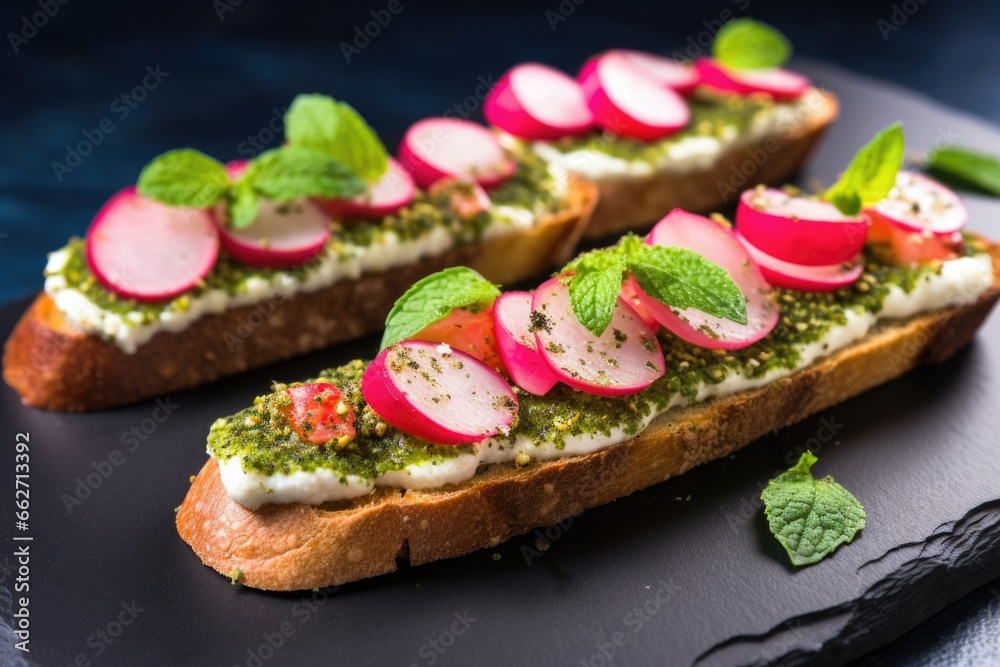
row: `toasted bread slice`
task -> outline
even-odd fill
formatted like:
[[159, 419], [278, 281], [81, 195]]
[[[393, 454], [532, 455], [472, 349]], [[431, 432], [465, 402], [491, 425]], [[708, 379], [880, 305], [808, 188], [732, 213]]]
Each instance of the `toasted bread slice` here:
[[839, 102], [832, 93], [817, 90], [810, 93], [800, 115], [780, 128], [779, 132], [763, 136], [751, 143], [739, 144], [724, 152], [709, 169], [682, 173], [665, 168], [647, 176], [621, 175], [591, 180], [599, 187], [600, 199], [584, 233], [585, 238], [601, 238], [619, 235], [627, 231], [647, 227], [675, 208], [698, 212], [716, 211], [728, 204], [733, 204], [741, 191], [761, 183], [771, 185], [789, 182], [808, 157], [825, 131], [839, 116]]
[[515, 535], [563, 520], [589, 507], [603, 504], [727, 455], [774, 430], [789, 425], [898, 376], [920, 364], [943, 362], [971, 341], [1000, 295], [1000, 246], [990, 246], [994, 269], [993, 286], [973, 304], [885, 323], [867, 337], [766, 387], [663, 413], [633, 439], [587, 455], [534, 463], [519, 469], [514, 463], [495, 464], [459, 485], [423, 491], [379, 487], [364, 497], [317, 507], [303, 504], [269, 505], [253, 512], [229, 498], [221, 480], [217, 463], [211, 458], [196, 478], [175, 518], [179, 533], [207, 565], [226, 575], [240, 571], [242, 584], [267, 590], [295, 590], [338, 584], [395, 571], [397, 557], [420, 564], [493, 546]]
[[283, 299], [231, 309], [223, 313], [202, 317], [180, 333], [160, 332], [131, 355], [100, 337], [79, 332], [65, 319], [47, 294], [40, 294], [17, 324], [3, 351], [4, 378], [29, 406], [62, 411], [88, 411], [125, 404], [187, 388], [380, 330], [394, 301], [417, 280], [450, 266], [461, 265], [472, 267], [494, 282], [508, 284], [538, 276], [565, 263], [570, 257], [597, 198], [593, 185], [572, 176], [567, 187], [565, 209], [522, 231], [455, 248], [417, 262]]

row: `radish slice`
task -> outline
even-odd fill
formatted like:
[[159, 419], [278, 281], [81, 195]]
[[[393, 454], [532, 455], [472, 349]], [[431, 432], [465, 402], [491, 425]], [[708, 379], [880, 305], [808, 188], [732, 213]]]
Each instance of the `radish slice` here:
[[737, 237], [758, 267], [763, 275], [772, 285], [793, 290], [826, 292], [833, 291], [853, 284], [862, 275], [864, 267], [860, 257], [854, 261], [824, 266], [811, 266], [789, 263], [771, 256], [756, 248], [742, 236], [736, 233]]
[[700, 84], [725, 92], [746, 95], [757, 93], [765, 93], [771, 95], [776, 101], [785, 101], [800, 98], [809, 88], [811, 83], [808, 78], [800, 74], [779, 68], [735, 71], [724, 67], [715, 60], [703, 58], [696, 61], [696, 68], [700, 77]]
[[699, 82], [699, 73], [693, 66], [680, 63], [672, 59], [640, 51], [622, 49], [611, 52], [621, 54], [626, 59], [649, 75], [661, 85], [672, 89], [684, 96], [688, 96], [693, 93]]
[[959, 257], [964, 247], [964, 241], [961, 232], [954, 232], [950, 234], [938, 234], [910, 231], [881, 216], [873, 214], [871, 230], [868, 237], [870, 243], [881, 243], [887, 245], [891, 251], [893, 263], [902, 266], [954, 259]]
[[571, 307], [568, 287], [558, 277], [549, 280], [536, 289], [532, 299], [532, 324], [535, 329], [536, 347], [559, 379], [570, 386], [592, 394], [611, 396], [633, 394], [647, 387], [665, 373], [665, 363], [659, 341], [642, 319], [623, 299], [619, 298], [610, 324], [600, 337], [596, 337], [578, 321]]
[[415, 183], [408, 171], [396, 160], [390, 157], [386, 173], [377, 181], [369, 186], [367, 192], [351, 199], [336, 199], [316, 198], [315, 200], [330, 216], [340, 219], [380, 219], [393, 213], [409, 204], [415, 196]]
[[492, 187], [504, 181], [514, 173], [515, 163], [504, 151], [497, 139], [489, 129], [473, 122], [448, 118], [429, 118], [417, 122], [407, 130], [399, 149], [399, 160], [413, 175], [418, 185], [424, 189], [440, 179], [449, 177], [461, 180], [474, 180], [484, 187]]
[[454, 445], [476, 442], [508, 431], [517, 414], [518, 402], [511, 388], [503, 377], [468, 354], [450, 349], [447, 345], [421, 341], [405, 341], [388, 347], [379, 354], [364, 373], [361, 384], [362, 395], [374, 411], [389, 424], [409, 434], [439, 444]]
[[969, 214], [960, 197], [947, 187], [921, 174], [910, 171], [900, 171], [897, 175], [895, 185], [887, 197], [866, 212], [874, 219], [878, 218], [907, 232], [931, 233], [936, 235], [949, 236], [961, 230], [969, 220]]
[[224, 250], [234, 258], [249, 265], [273, 268], [285, 268], [300, 265], [320, 253], [326, 244], [330, 234], [329, 219], [319, 206], [309, 200], [281, 203], [261, 199], [258, 217], [248, 228], [238, 230], [219, 226], [221, 243]]
[[621, 296], [636, 312], [647, 326], [655, 333], [660, 329], [660, 324], [645, 308], [639, 298], [633, 281], [627, 281], [622, 284]]
[[836, 264], [853, 260], [862, 250], [868, 234], [869, 221], [866, 215], [846, 216], [830, 203], [810, 197], [792, 195], [779, 189], [755, 189], [742, 192], [736, 214], [736, 224], [741, 234], [757, 248], [774, 257], [791, 263], [820, 266]]
[[119, 296], [143, 302], [158, 302], [175, 297], [192, 288], [211, 271], [217, 259], [219, 240], [211, 215], [203, 210], [168, 206], [139, 195], [134, 186], [128, 186], [112, 196], [97, 213], [86, 234], [86, 254], [89, 267], [99, 283]]
[[593, 115], [588, 107], [581, 87], [577, 81], [560, 71], [539, 63], [526, 63], [517, 66], [506, 72], [491, 90], [484, 103], [484, 115], [489, 123], [514, 136], [534, 140], [549, 140], [586, 133], [595, 125]]
[[532, 295], [527, 292], [507, 292], [496, 299], [494, 306], [494, 332], [501, 356], [511, 378], [518, 387], [534, 395], [542, 396], [552, 389], [558, 382], [558, 378], [540, 354], [536, 346], [535, 336], [530, 330]]
[[677, 92], [663, 86], [651, 75], [619, 52], [610, 52], [592, 59], [585, 64], [578, 76], [588, 103], [598, 125], [618, 135], [650, 141], [664, 137], [681, 129], [689, 122], [690, 112], [686, 103]]
[[750, 345], [763, 338], [773, 330], [779, 320], [779, 310], [774, 300], [771, 288], [744, 248], [730, 230], [702, 216], [676, 209], [658, 223], [648, 235], [646, 241], [649, 245], [677, 246], [696, 252], [727, 270], [747, 299], [747, 324], [740, 324], [724, 318], [714, 317], [694, 308], [680, 311], [665, 305], [642, 291], [634, 277], [630, 281], [640, 301], [649, 313], [666, 328], [682, 339], [699, 346], [714, 349], [739, 349]]

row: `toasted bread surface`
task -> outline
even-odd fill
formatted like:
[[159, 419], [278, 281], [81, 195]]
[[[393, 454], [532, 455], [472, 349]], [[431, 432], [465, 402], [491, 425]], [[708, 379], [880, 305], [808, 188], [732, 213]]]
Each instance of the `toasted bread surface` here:
[[75, 330], [45, 293], [40, 294], [17, 324], [4, 348], [4, 378], [29, 406], [62, 411], [88, 411], [121, 405], [195, 386], [379, 330], [395, 300], [417, 280], [450, 266], [468, 265], [501, 285], [528, 279], [565, 263], [570, 257], [597, 198], [594, 186], [573, 176], [567, 188], [566, 209], [531, 228], [453, 249], [411, 264], [341, 282], [319, 290], [232, 309], [200, 318], [182, 332], [160, 332], [131, 355], [109, 341]]
[[600, 199], [583, 235], [587, 238], [603, 238], [650, 226], [673, 208], [678, 208], [698, 212], [716, 211], [728, 204], [733, 204], [741, 191], [761, 183], [773, 185], [787, 183], [809, 156], [824, 132], [837, 118], [839, 111], [838, 99], [829, 92], [815, 91], [809, 98], [800, 115], [781, 127], [777, 133], [763, 136], [752, 142], [735, 146], [723, 154], [710, 169], [684, 173], [663, 169], [649, 176], [625, 176], [596, 179]]
[[905, 373], [919, 364], [943, 362], [971, 341], [1000, 295], [1000, 246], [993, 246], [994, 285], [973, 304], [883, 324], [867, 337], [766, 387], [663, 413], [635, 438], [588, 455], [534, 463], [519, 469], [513, 463], [497, 464], [459, 485], [423, 491], [381, 488], [354, 500], [320, 506], [300, 504], [268, 505], [253, 512], [227, 497], [215, 459], [209, 460], [194, 481], [175, 518], [180, 535], [207, 565], [226, 575], [240, 570], [244, 585], [269, 590], [295, 590], [339, 584], [394, 571], [401, 556], [416, 564], [452, 557], [495, 545], [515, 535], [568, 518], [585, 509], [608, 502], [727, 455], [774, 430], [789, 425]]

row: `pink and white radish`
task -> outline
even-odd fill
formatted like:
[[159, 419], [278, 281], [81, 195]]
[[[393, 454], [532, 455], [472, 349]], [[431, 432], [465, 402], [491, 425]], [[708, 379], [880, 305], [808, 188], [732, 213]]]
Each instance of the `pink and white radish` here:
[[253, 223], [245, 229], [235, 229], [219, 224], [220, 239], [223, 249], [234, 258], [249, 265], [273, 268], [285, 268], [301, 265], [321, 252], [330, 237], [330, 219], [317, 204], [310, 200], [281, 203], [261, 199], [259, 214]]
[[588, 104], [599, 126], [616, 134], [648, 141], [659, 139], [682, 129], [690, 121], [690, 112], [686, 103], [678, 93], [662, 85], [652, 75], [619, 52], [610, 52], [591, 59], [584, 66], [578, 75]]
[[411, 172], [418, 186], [426, 188], [443, 177], [475, 181], [484, 187], [496, 186], [507, 179], [514, 173], [515, 163], [505, 152], [495, 136], [488, 128], [470, 121], [441, 117], [421, 120], [411, 126], [405, 134], [399, 149], [399, 161]]
[[759, 268], [762, 274], [772, 285], [792, 290], [826, 292], [833, 291], [853, 284], [862, 275], [864, 267], [860, 260], [824, 266], [812, 266], [789, 263], [766, 254], [737, 233], [736, 236]]
[[824, 266], [851, 261], [861, 252], [866, 240], [870, 224], [866, 215], [846, 216], [830, 203], [813, 197], [794, 195], [779, 189], [755, 189], [742, 192], [736, 213], [736, 228], [753, 246], [778, 259], [797, 264]]
[[473, 357], [443, 344], [411, 340], [394, 344], [383, 350], [365, 371], [361, 384], [362, 395], [372, 409], [389, 424], [407, 433], [434, 443], [449, 445], [472, 443], [506, 432], [517, 415], [518, 403], [512, 389], [503, 377]]
[[595, 336], [579, 322], [571, 307], [568, 286], [558, 277], [549, 280], [537, 288], [532, 299], [532, 325], [535, 330], [536, 347], [559, 379], [571, 387], [596, 395], [613, 396], [633, 394], [647, 387], [664, 374], [665, 366], [663, 354], [656, 336], [637, 313], [620, 297], [617, 301], [610, 324], [600, 337]]
[[546, 362], [537, 348], [534, 334], [531, 330], [531, 321], [532, 295], [527, 292], [514, 291], [502, 294], [493, 304], [494, 334], [502, 359], [510, 377], [517, 386], [532, 394], [540, 396], [551, 390], [558, 382], [558, 378]]
[[646, 325], [655, 333], [660, 329], [661, 325], [646, 309], [639, 298], [634, 281], [626, 281], [622, 283], [621, 296], [633, 309], [641, 318]]
[[489, 93], [484, 103], [484, 115], [488, 122], [513, 136], [533, 140], [550, 140], [587, 133], [594, 125], [594, 118], [585, 100], [581, 86], [577, 81], [560, 71], [541, 63], [525, 63], [516, 66], [504, 74]]
[[886, 198], [866, 210], [869, 216], [909, 232], [926, 233], [941, 236], [950, 236], [962, 229], [969, 220], [969, 214], [961, 198], [954, 192], [942, 184], [923, 175], [912, 171], [900, 171], [897, 175], [895, 185]]
[[672, 89], [683, 96], [688, 96], [693, 93], [699, 82], [699, 75], [697, 70], [689, 64], [683, 64], [673, 59], [640, 51], [622, 49], [609, 52], [621, 54], [627, 60], [641, 69], [648, 74], [661, 85]]
[[700, 79], [699, 83], [722, 92], [746, 95], [757, 93], [766, 93], [778, 101], [786, 101], [799, 98], [809, 89], [811, 82], [806, 76], [780, 68], [773, 68], [754, 70], [733, 70], [725, 67], [713, 59], [703, 58], [695, 62]]
[[192, 288], [210, 272], [218, 258], [219, 240], [211, 214], [202, 210], [168, 206], [139, 195], [134, 186], [128, 186], [112, 196], [97, 213], [87, 232], [85, 245], [88, 265], [99, 283], [119, 296], [143, 302], [157, 302], [175, 297]]
[[380, 219], [397, 211], [410, 203], [415, 195], [415, 183], [409, 172], [394, 158], [388, 157], [388, 170], [379, 180], [368, 186], [367, 192], [350, 199], [336, 199], [316, 198], [316, 202], [331, 216], [338, 219]]
[[699, 346], [714, 349], [739, 349], [755, 343], [771, 332], [778, 322], [779, 312], [770, 286], [744, 248], [731, 231], [707, 218], [676, 208], [658, 223], [645, 239], [648, 244], [686, 248], [698, 253], [727, 271], [747, 299], [747, 324], [742, 324], [723, 318], [715, 317], [695, 309], [679, 311], [664, 304], [642, 291], [635, 279], [630, 277], [630, 282], [644, 308], [667, 329], [682, 339]]

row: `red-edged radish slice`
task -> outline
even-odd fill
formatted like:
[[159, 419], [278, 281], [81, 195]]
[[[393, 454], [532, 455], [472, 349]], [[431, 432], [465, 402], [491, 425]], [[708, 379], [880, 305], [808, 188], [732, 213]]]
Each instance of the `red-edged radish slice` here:
[[99, 283], [119, 296], [143, 302], [158, 302], [175, 297], [192, 288], [210, 272], [217, 259], [219, 240], [211, 214], [202, 210], [168, 206], [139, 195], [134, 186], [128, 186], [112, 196], [97, 213], [87, 232], [85, 245], [88, 265]]
[[660, 324], [645, 308], [639, 298], [633, 281], [625, 281], [622, 285], [621, 297], [629, 304], [642, 319], [647, 326], [655, 333], [660, 329]]
[[829, 292], [851, 285], [862, 275], [864, 267], [860, 257], [854, 261], [826, 266], [810, 266], [790, 263], [773, 257], [758, 249], [736, 232], [736, 236], [759, 268], [763, 276], [774, 286], [801, 291]]
[[442, 117], [424, 119], [411, 126], [405, 134], [399, 149], [399, 160], [413, 175], [418, 185], [424, 189], [442, 178], [455, 178], [461, 180], [474, 180], [485, 188], [500, 184], [514, 173], [515, 163], [504, 151], [494, 134], [486, 127], [470, 121]]
[[661, 85], [653, 76], [618, 52], [611, 52], [592, 59], [585, 64], [578, 76], [589, 106], [599, 126], [618, 135], [650, 141], [664, 137], [681, 129], [689, 122], [690, 112], [687, 104], [677, 92]]
[[866, 241], [869, 228], [869, 219], [863, 213], [857, 216], [845, 216], [832, 204], [812, 197], [793, 195], [778, 189], [755, 189], [742, 192], [736, 213], [737, 230], [755, 247], [774, 257], [791, 263], [815, 266], [823, 266], [852, 261], [861, 251]]
[[487, 96], [484, 103], [484, 115], [488, 122], [513, 136], [533, 140], [549, 140], [586, 133], [594, 127], [594, 118], [585, 100], [581, 86], [577, 81], [560, 71], [541, 63], [526, 63], [516, 66], [503, 75]]
[[723, 92], [744, 95], [756, 93], [765, 93], [771, 95], [776, 101], [785, 101], [799, 98], [810, 88], [811, 82], [807, 77], [791, 71], [779, 68], [752, 70], [733, 70], [726, 68], [713, 59], [703, 58], [695, 62], [700, 79], [698, 83]]
[[350, 199], [334, 199], [316, 198], [315, 200], [330, 216], [340, 219], [380, 219], [397, 211], [410, 203], [415, 196], [415, 183], [409, 172], [396, 160], [390, 156], [386, 173], [377, 181], [368, 187], [367, 192]]
[[430, 325], [410, 338], [414, 340], [448, 344], [452, 348], [469, 354], [488, 366], [501, 372], [506, 372], [504, 361], [498, 348], [497, 337], [494, 330], [493, 304], [487, 308], [481, 307], [477, 309], [455, 308], [444, 318]]
[[261, 199], [258, 217], [248, 228], [236, 230], [219, 225], [222, 248], [234, 258], [249, 265], [273, 268], [285, 268], [301, 265], [321, 252], [330, 236], [329, 218], [318, 205], [309, 200], [281, 203]]
[[778, 322], [779, 312], [771, 288], [744, 248], [731, 231], [707, 218], [676, 208], [658, 223], [648, 235], [646, 241], [651, 245], [673, 246], [690, 249], [726, 270], [747, 299], [747, 324], [740, 324], [724, 318], [714, 317], [696, 309], [680, 311], [665, 305], [643, 292], [633, 277], [629, 279], [640, 301], [649, 313], [666, 328], [682, 339], [699, 346], [714, 349], [739, 349], [753, 344], [771, 332]]
[[507, 431], [517, 415], [518, 402], [510, 386], [503, 377], [470, 355], [450, 348], [446, 345], [420, 341], [404, 341], [388, 347], [379, 354], [364, 373], [361, 384], [362, 395], [374, 411], [389, 424], [409, 434], [438, 444], [453, 445], [477, 442]]
[[610, 52], [622, 54], [627, 60], [647, 73], [661, 85], [672, 89], [684, 96], [692, 95], [699, 82], [699, 73], [692, 65], [680, 63], [673, 59], [640, 51], [622, 49]]
[[517, 386], [532, 394], [540, 396], [551, 390], [558, 382], [558, 378], [543, 358], [536, 346], [535, 336], [531, 329], [531, 313], [532, 295], [527, 292], [514, 291], [502, 294], [493, 305], [494, 329], [499, 350], [510, 377]]
[[592, 394], [613, 396], [633, 394], [647, 387], [666, 372], [663, 354], [655, 335], [642, 319], [623, 299], [619, 298], [610, 324], [600, 337], [596, 337], [579, 322], [572, 310], [568, 287], [558, 277], [549, 280], [537, 288], [532, 299], [532, 325], [535, 330], [536, 347], [560, 380], [572, 387]]
[[954, 192], [942, 184], [921, 174], [910, 171], [900, 171], [897, 175], [895, 185], [887, 197], [866, 211], [873, 220], [877, 218], [908, 232], [928, 233], [945, 236], [949, 236], [961, 230], [969, 220], [969, 214], [961, 198]]
[[954, 232], [950, 234], [938, 234], [910, 231], [880, 216], [872, 215], [872, 226], [869, 235], [869, 242], [886, 244], [891, 250], [893, 263], [902, 266], [954, 259], [960, 256], [964, 247], [964, 241], [961, 232]]

